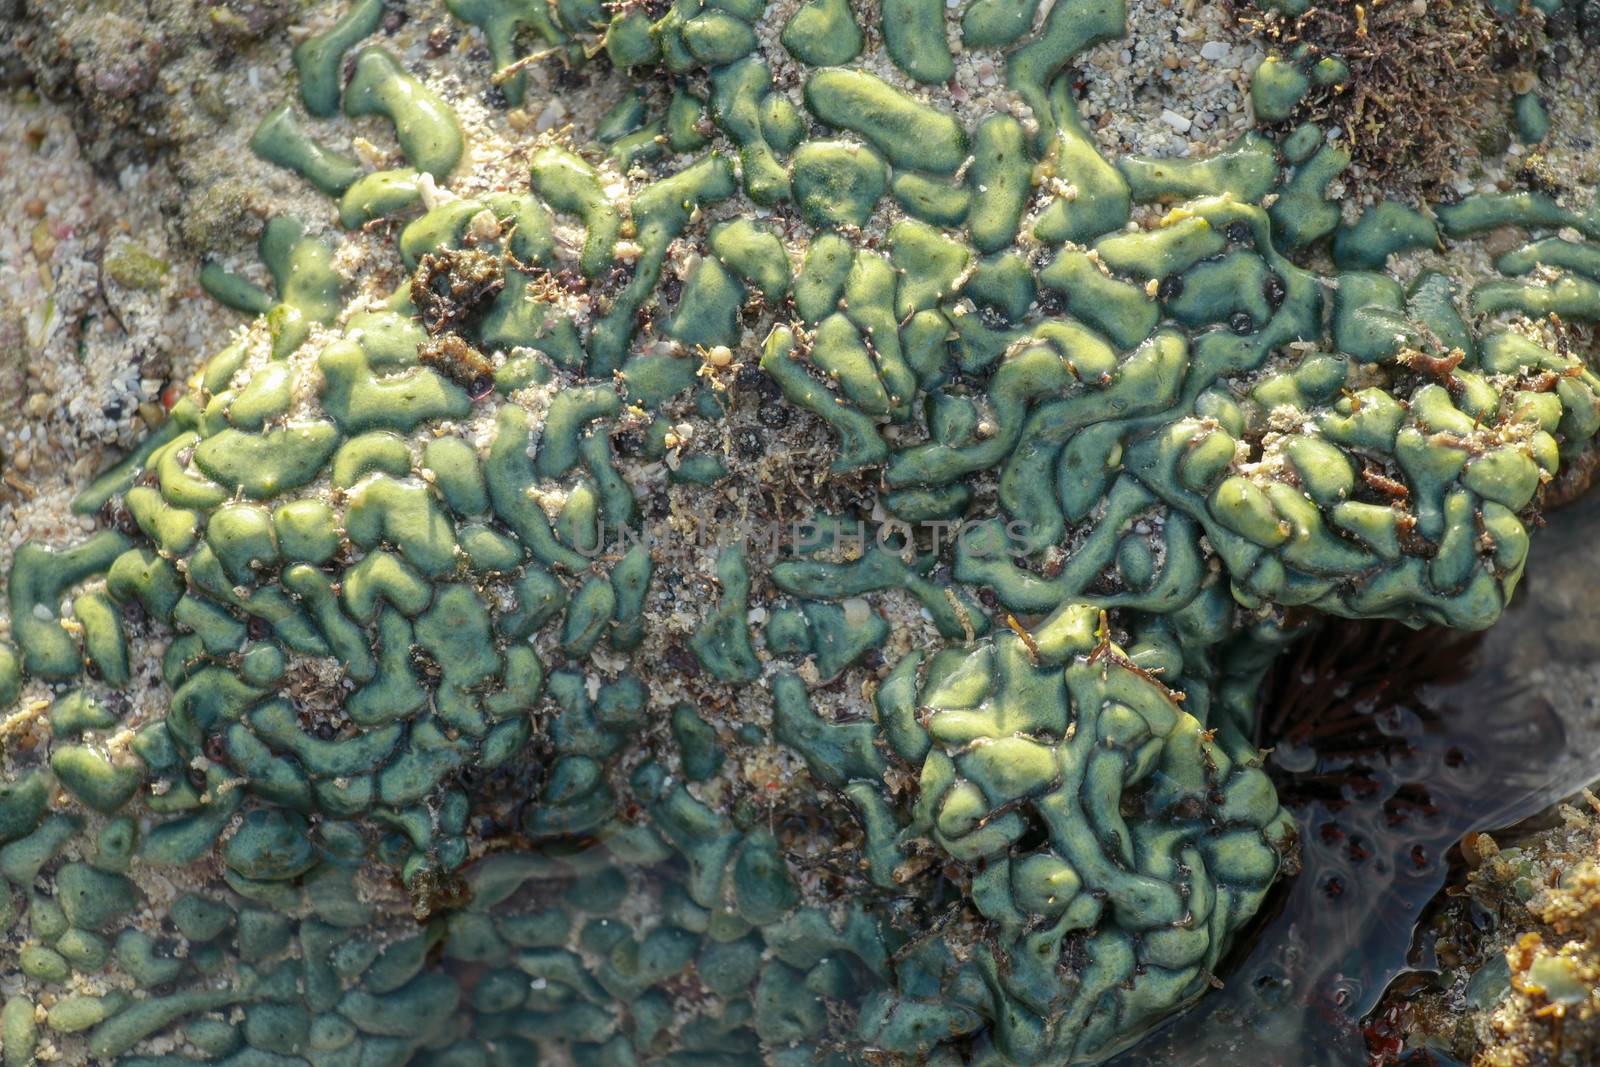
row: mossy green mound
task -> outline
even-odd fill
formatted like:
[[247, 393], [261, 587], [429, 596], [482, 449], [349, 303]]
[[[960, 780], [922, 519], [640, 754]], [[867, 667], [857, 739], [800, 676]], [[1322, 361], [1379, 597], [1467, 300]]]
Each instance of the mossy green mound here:
[[[1325, 192], [1349, 161], [1313, 128], [1247, 138], [1208, 160], [1104, 159], [1076, 110], [1069, 65], [1124, 29], [1115, 0], [1058, 0], [1039, 25], [996, 4], [898, 3], [870, 36], [850, 5], [809, 2], [764, 34], [759, 4], [682, 0], [654, 17], [573, 0], [451, 2], [448, 11], [483, 34], [505, 96], [523, 98], [525, 46], [573, 64], [603, 48], [629, 80], [590, 143], [546, 137], [530, 149], [525, 187], [444, 197], [470, 147], [445, 95], [374, 38], [383, 5], [361, 2], [294, 51], [299, 84], [258, 130], [253, 147], [330, 196], [325, 220], [273, 219], [260, 244], [275, 292], [211, 266], [207, 290], [261, 320], [205, 366], [157, 433], [79, 498], [104, 527], [77, 546], [22, 545], [6, 582], [11, 640], [0, 644], [0, 705], [36, 708], [45, 740], [8, 758], [0, 800], [0, 913], [21, 931], [20, 986], [0, 1013], [4, 1063], [27, 1064], [44, 1038], [119, 1064], [510, 1067], [558, 1044], [579, 1064], [1093, 1063], [1197, 996], [1277, 875], [1293, 829], [1249, 743], [1258, 681], [1283, 639], [1284, 607], [1470, 628], [1494, 622], [1523, 571], [1538, 488], [1600, 428], [1600, 379], [1558, 343], [1562, 322], [1600, 318], [1595, 215], [1536, 192], [1472, 197], [1434, 211], [1381, 202], [1348, 225]], [[1397, 282], [1388, 257], [1510, 225], [1531, 238], [1467, 293], [1437, 271]], [[329, 229], [393, 222], [401, 283], [381, 305], [349, 303]], [[1004, 68], [1017, 113], [966, 114], [944, 93], [960, 39]], [[316, 119], [340, 110], [385, 121], [408, 168], [372, 171], [321, 141]], [[687, 545], [686, 526], [751, 514], [810, 535]], [[1336, 69], [1292, 61], [1257, 76], [1263, 115]]]

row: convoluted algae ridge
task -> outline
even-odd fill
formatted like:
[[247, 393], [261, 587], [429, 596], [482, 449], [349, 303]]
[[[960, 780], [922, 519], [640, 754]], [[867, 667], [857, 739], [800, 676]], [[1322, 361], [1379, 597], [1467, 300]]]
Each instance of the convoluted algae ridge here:
[[[259, 242], [271, 288], [212, 264], [203, 284], [256, 321], [198, 371], [160, 429], [78, 499], [99, 528], [78, 544], [20, 546], [5, 585], [10, 634], [0, 646], [0, 916], [22, 936], [0, 1018], [0, 1060], [251, 1067], [468, 1067], [895, 1063], [1099, 1063], [1198, 995], [1291, 856], [1293, 829], [1250, 742], [1257, 687], [1295, 609], [1479, 629], [1496, 620], [1523, 571], [1539, 489], [1600, 429], [1600, 381], [1569, 347], [1567, 325], [1600, 319], [1600, 211], [1538, 190], [1508, 190], [1432, 207], [1383, 202], [1347, 219], [1327, 192], [1350, 158], [1315, 126], [1249, 135], [1208, 159], [1104, 158], [1076, 108], [1073, 62], [1126, 30], [1121, 0], [757, 4], [738, 0], [605, 7], [585, 0], [446, 0], [443, 12], [486, 42], [485, 82], [518, 103], [531, 64], [611, 65], [616, 102], [595, 129], [528, 132], [513, 184], [478, 180], [469, 133], [444, 95], [384, 37], [382, 0], [361, 0], [318, 16], [251, 148], [326, 196], [322, 218], [274, 218]], [[1510, 228], [1527, 237], [1469, 290], [1437, 270], [1397, 280], [1388, 258]], [[1346, 76], [1338, 64], [1294, 54], [1269, 60], [1254, 82], [1256, 114], [1287, 117], [1302, 94]], [[392, 234], [386, 298], [351, 297], [337, 228]], [[1002, 71], [1006, 90], [976, 114], [949, 87], [975, 55]], [[375, 169], [372, 143], [328, 143], [341, 112], [405, 162]]]

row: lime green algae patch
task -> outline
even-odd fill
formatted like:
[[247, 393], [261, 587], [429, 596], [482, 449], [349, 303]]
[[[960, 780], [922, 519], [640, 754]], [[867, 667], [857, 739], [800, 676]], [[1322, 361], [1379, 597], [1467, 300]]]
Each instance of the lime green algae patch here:
[[[1086, 50], [1124, 34], [1125, 5], [1109, 0], [1026, 3], [799, 3], [776, 25], [746, 0], [694, 0], [616, 11], [582, 0], [450, 0], [433, 13], [482, 43], [485, 84], [532, 106], [534, 62], [570, 66], [613, 96], [599, 126], [529, 135], [512, 180], [482, 181], [462, 89], [382, 30], [384, 4], [362, 0], [317, 14], [251, 147], [326, 197], [322, 216], [272, 219], [258, 247], [273, 287], [208, 265], [206, 291], [263, 323], [201, 367], [159, 431], [84, 490], [77, 507], [99, 526], [77, 545], [22, 544], [7, 575], [0, 647], [0, 916], [12, 930], [0, 1058], [21, 1067], [45, 1048], [134, 1067], [519, 1067], [552, 1050], [580, 1065], [918, 1062], [1101, 1063], [1199, 996], [1280, 873], [1294, 833], [1251, 744], [1260, 679], [1285, 639], [1285, 608], [1476, 629], [1496, 621], [1524, 572], [1540, 490], [1600, 429], [1600, 380], [1567, 343], [1566, 323], [1600, 319], [1600, 229], [1593, 206], [1529, 190], [1347, 212], [1331, 197], [1350, 158], [1315, 125], [1282, 129], [1301, 96], [1345, 78], [1337, 62], [1300, 53], [1263, 64], [1251, 94], [1262, 128], [1204, 159], [1105, 158], [1078, 109], [1070, 69]], [[1390, 276], [1391, 257], [1465, 242], [1518, 228], [1484, 277]], [[977, 55], [1005, 70], [1012, 106], [967, 114], [942, 87]], [[339, 233], [386, 234], [383, 298], [353, 300]], [[928, 937], [935, 893], [953, 919]]]

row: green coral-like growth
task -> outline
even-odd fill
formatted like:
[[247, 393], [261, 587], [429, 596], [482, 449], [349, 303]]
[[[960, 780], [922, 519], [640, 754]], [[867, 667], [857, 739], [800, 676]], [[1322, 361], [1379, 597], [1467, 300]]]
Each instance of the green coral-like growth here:
[[[255, 131], [254, 150], [337, 200], [322, 219], [273, 219], [259, 246], [276, 294], [211, 265], [206, 289], [260, 320], [198, 373], [162, 428], [79, 498], [104, 527], [77, 546], [21, 545], [6, 581], [10, 638], [0, 643], [0, 705], [37, 743], [7, 751], [0, 801], [0, 912], [21, 944], [0, 1027], [5, 1065], [27, 1065], [46, 1039], [85, 1057], [133, 1065], [512, 1067], [557, 1043], [579, 1064], [856, 1063], [1095, 1063], [1198, 995], [1277, 875], [1292, 829], [1250, 744], [1257, 683], [1281, 640], [1281, 607], [1481, 628], [1499, 616], [1524, 567], [1538, 488], [1600, 428], [1600, 379], [1556, 342], [1562, 320], [1600, 318], [1597, 216], [1532, 191], [1419, 210], [1381, 201], [1348, 224], [1327, 192], [1350, 160], [1314, 126], [1246, 138], [1206, 160], [1104, 159], [1077, 111], [1069, 65], [1125, 24], [1116, 0], [1058, 0], [1036, 26], [1034, 4], [889, 2], [868, 35], [849, 4], [810, 0], [773, 28], [753, 2], [684, 0], [653, 16], [577, 0], [447, 0], [448, 13], [482, 34], [502, 94], [523, 100], [538, 59], [575, 65], [602, 50], [631, 79], [592, 136], [530, 144], [526, 187], [443, 196], [473, 145], [436, 82], [378, 37], [383, 4], [358, 0], [293, 51], [299, 83]], [[1467, 291], [1435, 271], [1400, 285], [1387, 257], [1507, 226], [1531, 236]], [[398, 288], [348, 307], [329, 232], [391, 222]], [[934, 89], [954, 72], [951, 33], [1004, 68], [1019, 113], [957, 114]], [[1300, 55], [1257, 72], [1256, 114], [1271, 120], [1340, 70]], [[367, 171], [318, 128], [340, 109], [392, 137], [406, 168]], [[685, 526], [754, 510], [808, 535], [683, 545]], [[929, 938], [936, 900], [956, 919]], [[1325, 245], [1338, 274], [1308, 269]]]

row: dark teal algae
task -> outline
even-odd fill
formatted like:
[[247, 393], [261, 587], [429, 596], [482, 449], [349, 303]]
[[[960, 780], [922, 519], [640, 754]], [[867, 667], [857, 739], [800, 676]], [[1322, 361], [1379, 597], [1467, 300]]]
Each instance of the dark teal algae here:
[[[274, 218], [259, 243], [274, 291], [212, 264], [201, 277], [211, 295], [264, 321], [267, 344], [237, 343], [212, 357], [158, 431], [79, 498], [102, 528], [75, 546], [22, 545], [5, 584], [11, 638], [0, 646], [0, 705], [45, 716], [48, 744], [12, 753], [0, 795], [0, 916], [26, 937], [0, 1021], [0, 1063], [22, 1067], [48, 1042], [136, 1067], [509, 1067], [525, 1064], [1053, 1064], [1104, 1062], [1205, 992], [1286, 865], [1296, 833], [1255, 741], [1260, 683], [1306, 613], [1478, 631], [1498, 619], [1523, 573], [1539, 490], [1600, 430], [1600, 379], [1561, 342], [1565, 323], [1600, 320], [1600, 215], [1528, 189], [1421, 207], [1383, 201], [1348, 220], [1326, 194], [1350, 159], [1314, 127], [1245, 137], [1206, 160], [1104, 159], [1076, 110], [1071, 64], [1126, 29], [1121, 0], [1058, 0], [1036, 21], [1032, 4], [887, 0], [875, 26], [849, 4], [807, 0], [774, 27], [746, 0], [690, 0], [616, 11], [585, 0], [447, 0], [448, 15], [481, 31], [505, 99], [523, 100], [527, 54], [578, 67], [605, 51], [619, 89], [593, 140], [530, 144], [523, 186], [438, 202], [470, 145], [446, 99], [374, 35], [385, 5], [360, 0], [293, 52], [298, 82], [255, 132], [253, 150], [329, 197], [324, 222]], [[898, 539], [716, 546], [688, 568], [648, 535], [665, 495], [711, 509], [776, 489], [802, 518], [896, 526]], [[709, 379], [730, 362], [777, 426], [806, 432], [814, 495], [755, 483], [717, 434], [741, 417]], [[379, 307], [349, 305], [326, 226], [391, 225], [406, 281]], [[1435, 270], [1397, 281], [1389, 257], [1510, 227], [1528, 237], [1470, 290]], [[957, 114], [937, 91], [955, 70], [950, 33], [1004, 68], [1013, 113]], [[1266, 121], [1348, 72], [1298, 52], [1267, 61], [1251, 94]], [[335, 112], [379, 120], [407, 167], [372, 172], [322, 132]], [[156, 682], [164, 711], [129, 708], [134, 683]], [[929, 524], [957, 522], [964, 536], [929, 542]]]

